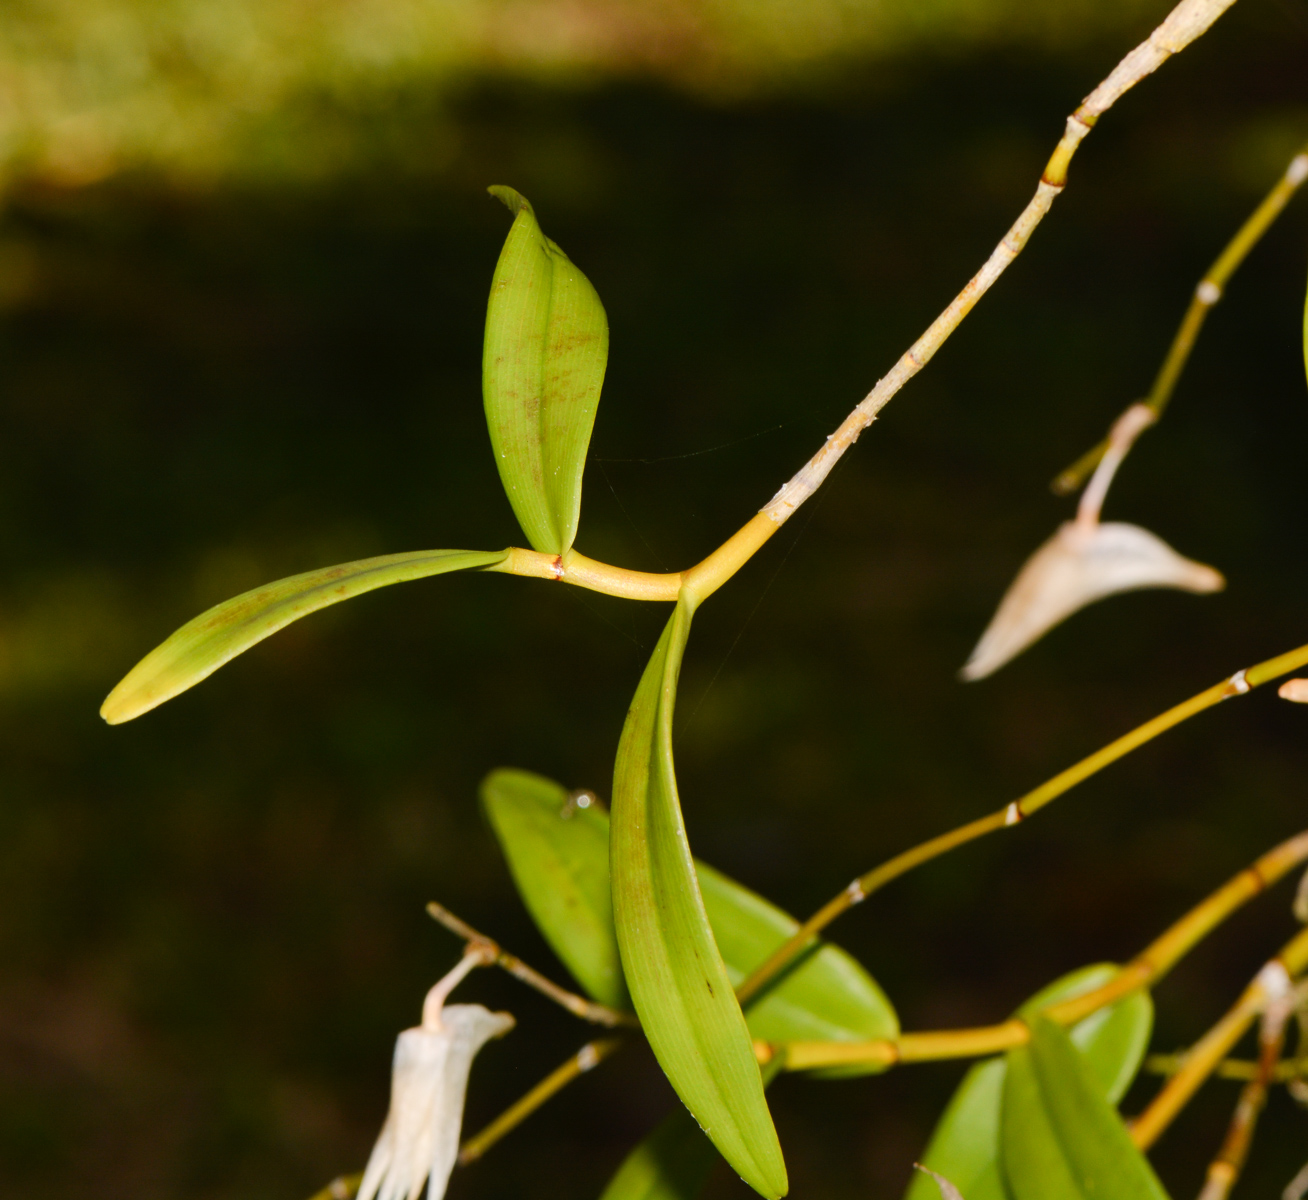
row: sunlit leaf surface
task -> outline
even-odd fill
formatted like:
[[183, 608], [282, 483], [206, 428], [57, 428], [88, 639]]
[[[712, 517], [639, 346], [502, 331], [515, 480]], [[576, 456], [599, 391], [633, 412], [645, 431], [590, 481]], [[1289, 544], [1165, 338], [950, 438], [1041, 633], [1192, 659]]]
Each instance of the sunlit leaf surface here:
[[[1001, 1105], [1007, 1069], [1006, 1058], [993, 1058], [971, 1068], [952, 1097], [933, 1134], [922, 1162], [952, 1180], [969, 1200], [1008, 1200], [999, 1167]], [[1152, 1028], [1153, 1008], [1149, 994], [1141, 990], [1083, 1019], [1071, 1029], [1071, 1039], [1089, 1065], [1107, 1102], [1114, 1105], [1125, 1093], [1141, 1064]], [[1019, 1008], [1018, 1015], [1025, 1017], [1051, 1005], [1095, 989], [1112, 979], [1119, 968], [1110, 964], [1099, 964], [1076, 970], [1044, 988]], [[908, 1190], [907, 1200], [936, 1200], [936, 1187], [928, 1178], [915, 1177]]]
[[491, 189], [516, 215], [494, 273], [488, 308], [483, 359], [483, 392], [488, 426], [496, 462], [505, 491], [533, 549], [559, 555], [570, 549], [577, 530], [584, 465], [607, 362], [608, 322], [595, 289], [558, 246], [543, 234], [529, 202], [509, 187]]
[[[522, 898], [552, 948], [592, 998], [617, 1008], [628, 1005], [613, 922], [608, 869], [610, 819], [594, 799], [583, 795], [582, 804], [560, 784], [529, 772], [504, 768], [491, 773], [481, 785], [482, 800]], [[894, 1037], [898, 1031], [897, 1015], [877, 983], [852, 957], [837, 947], [824, 943], [745, 1007], [746, 1021], [753, 1037], [773, 1041], [822, 1039], [856, 1041]], [[695, 864], [706, 912], [731, 982], [736, 985], [799, 926], [794, 918], [735, 881], [697, 860]], [[813, 1074], [864, 1073], [878, 1067], [820, 1071]]]
[[107, 697], [100, 711], [107, 723], [116, 724], [135, 718], [197, 684], [234, 657], [294, 621], [326, 607], [380, 587], [458, 570], [483, 568], [502, 561], [507, 553], [436, 550], [382, 556], [333, 566], [272, 582], [223, 602], [194, 618], [138, 663]]
[[690, 606], [680, 600], [636, 689], [620, 741], [615, 772], [610, 850], [615, 918], [624, 970], [637, 1013], [658, 1061], [683, 1102], [730, 1165], [763, 1196], [778, 1197], [788, 1190], [786, 1169], [766, 1101], [751, 1038], [711, 931], [690, 853], [675, 781], [671, 735], [677, 680], [691, 620]]
[[1143, 1154], [1134, 1145], [1120, 1116], [1104, 1096], [1100, 1078], [1061, 1027], [1038, 1014], [1030, 1019], [1031, 1042], [1007, 1052], [1008, 1072], [1004, 1083], [1000, 1138], [1003, 1177], [1014, 1200], [1166, 1200], [1166, 1194]]

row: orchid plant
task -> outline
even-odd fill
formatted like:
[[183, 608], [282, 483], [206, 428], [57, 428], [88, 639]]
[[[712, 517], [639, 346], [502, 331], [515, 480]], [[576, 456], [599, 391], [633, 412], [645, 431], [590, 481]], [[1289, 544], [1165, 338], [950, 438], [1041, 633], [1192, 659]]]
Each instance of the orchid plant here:
[[[1183, 0], [1071, 115], [1032, 200], [980, 270], [807, 463], [752, 519], [694, 568], [655, 575], [596, 561], [576, 550], [583, 472], [607, 363], [608, 324], [600, 299], [583, 273], [542, 230], [530, 202], [507, 186], [490, 189], [514, 214], [492, 281], [482, 362], [485, 410], [496, 467], [529, 546], [493, 551], [433, 550], [374, 557], [280, 580], [227, 601], [191, 621], [140, 662], [108, 696], [101, 713], [112, 724], [132, 719], [186, 690], [254, 644], [307, 614], [378, 587], [458, 570], [515, 574], [674, 607], [634, 694], [617, 750], [610, 812], [592, 791], [573, 791], [529, 771], [496, 769], [484, 781], [481, 800], [522, 900], [581, 993], [553, 982], [436, 904], [431, 914], [467, 944], [462, 961], [427, 994], [420, 1025], [401, 1033], [395, 1048], [391, 1107], [364, 1173], [339, 1179], [321, 1195], [369, 1200], [440, 1200], [455, 1164], [476, 1160], [530, 1113], [631, 1038], [645, 1038], [684, 1106], [636, 1146], [610, 1182], [602, 1200], [692, 1200], [719, 1156], [764, 1198], [788, 1192], [786, 1162], [767, 1104], [766, 1087], [783, 1070], [830, 1080], [933, 1059], [978, 1058], [943, 1114], [907, 1196], [975, 1200], [1161, 1199], [1167, 1193], [1144, 1154], [1218, 1068], [1242, 1071], [1246, 1084], [1201, 1196], [1224, 1198], [1240, 1171], [1268, 1088], [1284, 1082], [1301, 1098], [1308, 1089], [1308, 928], [1273, 954], [1224, 1016], [1182, 1057], [1146, 1060], [1152, 1022], [1151, 988], [1177, 961], [1240, 906], [1308, 861], [1308, 831], [1293, 836], [1216, 890], [1125, 965], [1093, 964], [1050, 983], [1007, 1019], [983, 1028], [903, 1032], [893, 1004], [864, 966], [820, 936], [835, 919], [914, 867], [986, 834], [1014, 826], [1091, 775], [1190, 716], [1308, 664], [1308, 645], [1236, 672], [988, 815], [907, 850], [856, 879], [803, 923], [693, 856], [683, 820], [671, 740], [679, 675], [696, 613], [821, 485], [833, 466], [895, 393], [924, 365], [1021, 250], [1066, 184], [1068, 163], [1096, 122], [1126, 91], [1207, 30], [1233, 0]], [[1157, 586], [1212, 593], [1225, 581], [1136, 524], [1099, 522], [1109, 486], [1137, 438], [1163, 414], [1201, 324], [1231, 274], [1308, 174], [1308, 151], [1300, 154], [1202, 281], [1150, 396], [1128, 408], [1104, 441], [1055, 481], [1060, 493], [1085, 485], [1078, 511], [1022, 568], [962, 672], [967, 680], [990, 674], [1087, 603], [1130, 589]], [[464, 1091], [477, 1050], [513, 1027], [511, 1015], [445, 1001], [469, 970], [496, 964], [608, 1033], [588, 1042], [495, 1122], [459, 1147]], [[1116, 1106], [1146, 1064], [1167, 1075], [1154, 1100], [1129, 1124]], [[1253, 1024], [1261, 1029], [1257, 1062], [1233, 1064], [1226, 1056]], [[1283, 685], [1286, 700], [1308, 701], [1308, 680]], [[1308, 1192], [1308, 1173], [1291, 1185], [1287, 1198]], [[1301, 887], [1295, 913], [1308, 920], [1308, 893]], [[1297, 1020], [1297, 1051], [1286, 1056], [1287, 1036]]]

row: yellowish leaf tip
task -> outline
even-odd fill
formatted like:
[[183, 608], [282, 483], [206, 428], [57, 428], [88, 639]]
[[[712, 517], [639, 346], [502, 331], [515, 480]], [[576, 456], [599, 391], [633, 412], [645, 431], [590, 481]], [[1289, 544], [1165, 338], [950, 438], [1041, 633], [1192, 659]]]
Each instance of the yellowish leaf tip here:
[[531, 204], [527, 199], [514, 189], [505, 185], [493, 185], [488, 188], [488, 193], [500, 200], [515, 216], [525, 210], [529, 212], [533, 211]]

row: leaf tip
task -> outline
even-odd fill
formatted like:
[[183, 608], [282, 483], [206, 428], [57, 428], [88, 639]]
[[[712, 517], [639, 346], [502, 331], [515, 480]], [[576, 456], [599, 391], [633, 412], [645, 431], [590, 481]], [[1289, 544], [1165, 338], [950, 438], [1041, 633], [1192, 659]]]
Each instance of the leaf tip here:
[[515, 216], [524, 210], [532, 212], [532, 207], [529, 201], [514, 189], [505, 185], [493, 185], [488, 188], [489, 194], [500, 200]]

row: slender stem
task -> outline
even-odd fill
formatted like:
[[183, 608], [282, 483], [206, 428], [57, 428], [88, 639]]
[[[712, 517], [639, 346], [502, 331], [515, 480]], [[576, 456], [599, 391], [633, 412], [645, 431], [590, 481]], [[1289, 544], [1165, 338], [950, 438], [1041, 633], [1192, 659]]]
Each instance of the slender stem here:
[[1308, 967], [1308, 931], [1307, 927], [1297, 935], [1262, 969], [1233, 1006], [1191, 1049], [1180, 1069], [1170, 1078], [1147, 1108], [1131, 1125], [1132, 1136], [1137, 1145], [1146, 1150], [1152, 1145], [1267, 1005], [1283, 996], [1290, 989], [1290, 979]]
[[1286, 1026], [1291, 1010], [1288, 1002], [1269, 1006], [1263, 1014], [1259, 1043], [1260, 1052], [1255, 1075], [1242, 1090], [1221, 1148], [1208, 1169], [1199, 1200], [1226, 1200], [1245, 1163], [1259, 1116], [1266, 1102], [1268, 1087], [1274, 1076], [1285, 1041]]
[[[1045, 1015], [1062, 1025], [1070, 1025], [1133, 992], [1151, 986], [1164, 976], [1187, 952], [1242, 905], [1308, 859], [1308, 830], [1270, 850], [1195, 907], [1128, 963], [1108, 983], [1082, 995], [1046, 1008]], [[997, 1025], [968, 1029], [901, 1034], [898, 1038], [864, 1042], [793, 1042], [755, 1054], [765, 1060], [773, 1053], [784, 1053], [787, 1070], [797, 1070], [856, 1063], [875, 1063], [887, 1066], [902, 1062], [970, 1057], [998, 1052], [1026, 1042], [1029, 1028], [1018, 1018]]]
[[[1141, 402], [1149, 407], [1157, 418], [1164, 412], [1208, 313], [1221, 298], [1227, 281], [1278, 216], [1308, 175], [1308, 146], [1304, 146], [1294, 157], [1282, 176], [1199, 282], [1189, 305], [1148, 396]], [[1050, 486], [1056, 494], [1064, 495], [1076, 490], [1108, 451], [1111, 439], [1105, 439], [1058, 475]]]
[[467, 1140], [460, 1149], [458, 1161], [463, 1166], [482, 1156], [488, 1148], [501, 1139], [533, 1112], [569, 1083], [615, 1052], [623, 1043], [623, 1037], [613, 1037], [589, 1042], [473, 1137]]
[[717, 589], [818, 489], [837, 462], [897, 392], [921, 370], [1019, 254], [1066, 184], [1068, 167], [1079, 145], [1098, 120], [1123, 94], [1204, 33], [1235, 0], [1181, 0], [1147, 39], [1131, 51], [1066, 120], [1065, 130], [1041, 176], [1034, 196], [980, 269], [954, 299], [855, 408], [804, 467], [782, 487], [760, 512], [703, 562], [686, 572], [659, 574], [630, 571], [591, 560], [573, 549], [558, 557], [517, 547], [509, 549], [505, 560], [485, 570], [557, 580], [620, 597], [643, 600], [676, 600], [684, 583], [698, 602]]
[[[1228, 1058], [1221, 1061], [1212, 1072], [1213, 1077], [1235, 1081], [1247, 1082], [1256, 1078], [1261, 1068], [1260, 1061], [1232, 1058]], [[1174, 1075], [1185, 1062], [1186, 1052], [1167, 1055], [1149, 1055], [1142, 1066], [1147, 1073], [1165, 1076]], [[1297, 1058], [1278, 1062], [1268, 1082], [1282, 1084], [1308, 1077], [1308, 1060]]]
[[826, 926], [883, 886], [916, 867], [966, 843], [997, 830], [1013, 826], [1111, 763], [1194, 715], [1230, 697], [1246, 693], [1253, 688], [1308, 663], [1308, 644], [1237, 673], [1147, 722], [1055, 776], [1002, 809], [905, 851], [855, 880], [806, 921], [740, 984], [736, 995], [743, 1002], [753, 997], [807, 947]]
[[639, 1021], [633, 1014], [622, 1012], [588, 1000], [557, 985], [515, 956], [506, 952], [493, 940], [480, 933], [433, 900], [427, 904], [427, 912], [446, 928], [469, 943], [469, 953], [480, 952], [486, 965], [497, 965], [520, 981], [538, 991], [583, 1020], [613, 1028], [618, 1026], [638, 1027]]

